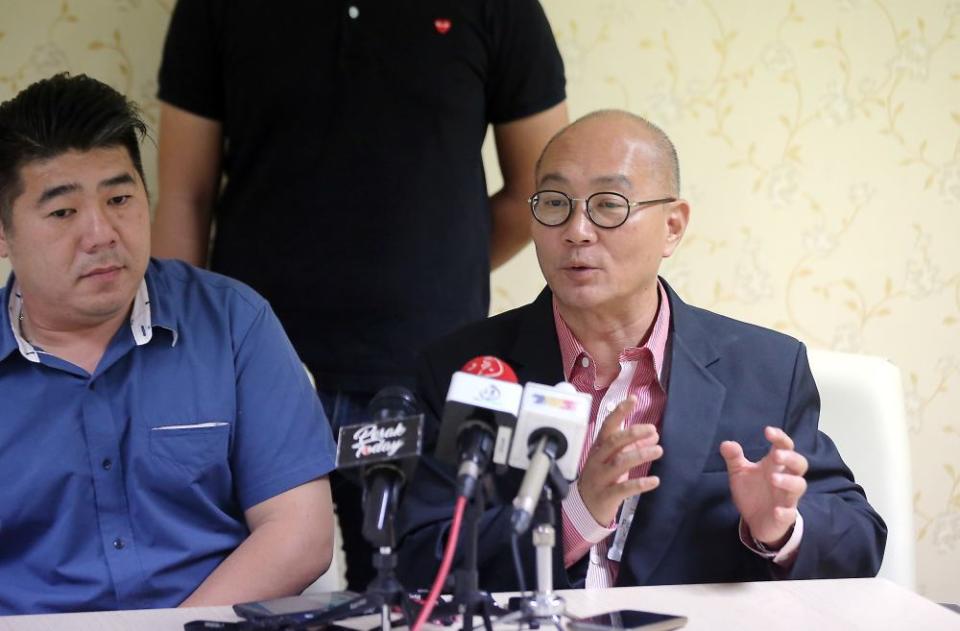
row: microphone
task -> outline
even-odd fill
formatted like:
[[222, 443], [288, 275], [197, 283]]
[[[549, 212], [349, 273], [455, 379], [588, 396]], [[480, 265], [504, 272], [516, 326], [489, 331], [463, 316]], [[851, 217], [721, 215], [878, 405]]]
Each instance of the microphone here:
[[547, 479], [555, 465], [558, 472], [567, 482], [575, 480], [587, 429], [592, 403], [591, 396], [579, 392], [569, 383], [563, 382], [553, 387], [530, 382], [525, 386], [514, 438], [509, 455], [509, 466], [527, 470], [513, 504], [514, 508], [510, 521], [518, 535], [528, 530], [536, 506]]
[[523, 389], [518, 383], [514, 372], [503, 360], [490, 356], [479, 356], [468, 361], [460, 371], [454, 373], [447, 395], [436, 452], [438, 460], [457, 466], [457, 495], [471, 498], [478, 480], [491, 460], [497, 465], [506, 465]]
[[419, 411], [414, 395], [407, 389], [400, 387], [386, 387], [375, 395], [368, 406], [372, 422], [341, 427], [337, 445], [336, 467], [347, 475], [360, 471], [364, 490], [362, 535], [374, 547], [393, 547], [395, 542], [393, 520], [403, 485], [412, 475], [422, 448], [423, 415]]

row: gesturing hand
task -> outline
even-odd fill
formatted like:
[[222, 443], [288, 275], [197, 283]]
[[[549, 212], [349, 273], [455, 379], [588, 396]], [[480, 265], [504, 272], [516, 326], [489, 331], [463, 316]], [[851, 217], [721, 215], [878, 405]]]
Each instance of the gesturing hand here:
[[629, 470], [639, 465], [660, 458], [663, 452], [662, 447], [658, 445], [659, 435], [652, 424], [637, 424], [625, 429], [620, 429], [622, 422], [633, 409], [636, 403], [636, 397], [629, 397], [615, 408], [604, 420], [596, 440], [592, 445], [578, 481], [578, 491], [584, 504], [598, 524], [606, 526], [613, 522], [620, 505], [628, 497], [649, 491], [659, 486], [659, 478], [655, 476], [628, 479]]
[[759, 461], [754, 463], [745, 458], [741, 445], [734, 441], [724, 441], [720, 446], [720, 452], [726, 463], [732, 497], [753, 538], [771, 548], [779, 548], [785, 543], [796, 520], [798, 502], [806, 490], [807, 484], [804, 478], [808, 465], [806, 458], [795, 451], [792, 439], [780, 429], [767, 426], [763, 434], [771, 444], [770, 451]]

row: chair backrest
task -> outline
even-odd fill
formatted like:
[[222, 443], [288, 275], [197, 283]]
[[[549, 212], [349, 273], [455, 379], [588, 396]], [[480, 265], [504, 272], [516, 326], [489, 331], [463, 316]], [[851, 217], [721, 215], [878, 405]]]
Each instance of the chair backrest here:
[[883, 561], [879, 575], [910, 589], [915, 590], [915, 539], [913, 521], [913, 489], [910, 462], [910, 452], [902, 383], [899, 369], [887, 360], [879, 357], [810, 349], [809, 355], [810, 366], [819, 390], [821, 400], [820, 429], [835, 442], [843, 459], [853, 472], [856, 480], [864, 489], [871, 504], [884, 519], [888, 528], [888, 537]]
[[334, 527], [334, 544], [333, 557], [327, 572], [304, 590], [302, 594], [319, 594], [329, 592], [346, 590], [346, 561], [343, 549], [342, 534], [340, 530], [338, 518], [335, 514], [333, 521]]

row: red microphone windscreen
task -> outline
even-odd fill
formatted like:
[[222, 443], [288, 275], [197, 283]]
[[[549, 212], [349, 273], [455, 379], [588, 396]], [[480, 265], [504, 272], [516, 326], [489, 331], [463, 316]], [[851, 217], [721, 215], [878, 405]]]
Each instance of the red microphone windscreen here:
[[514, 371], [507, 363], [495, 356], [477, 356], [466, 363], [461, 370], [462, 372], [505, 381], [512, 383], [518, 383], [518, 379]]

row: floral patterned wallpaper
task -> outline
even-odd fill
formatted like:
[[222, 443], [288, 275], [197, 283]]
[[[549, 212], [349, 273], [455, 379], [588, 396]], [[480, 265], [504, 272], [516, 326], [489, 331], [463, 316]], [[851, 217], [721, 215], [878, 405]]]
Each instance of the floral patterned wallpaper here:
[[[673, 137], [680, 155], [684, 195], [692, 204], [692, 223], [680, 251], [664, 265], [664, 274], [687, 301], [797, 336], [810, 346], [887, 356], [902, 369], [907, 400], [913, 469], [919, 592], [939, 601], [960, 601], [960, 317], [960, 0], [597, 0], [543, 0], [566, 64], [571, 115], [609, 107], [626, 108], [651, 118]], [[156, 73], [172, 0], [0, 0], [0, 101], [37, 79], [64, 70], [97, 76], [139, 101], [150, 125], [157, 125]], [[531, 248], [492, 275], [494, 312], [530, 301], [543, 284]], [[148, 143], [144, 156], [152, 190], [155, 186], [155, 148]], [[499, 184], [491, 143], [484, 150], [491, 186]], [[10, 268], [1, 261], [0, 277]]]
[[[627, 108], [654, 120], [674, 139], [680, 156], [683, 195], [692, 203], [691, 226], [678, 252], [663, 267], [664, 275], [688, 302], [794, 335], [813, 347], [879, 355], [891, 359], [902, 371], [908, 409], [914, 485], [918, 591], [934, 599], [960, 602], [960, 195], [960, 2], [883, 0], [752, 1], [748, 0], [573, 1], [543, 0], [566, 63], [572, 116], [607, 107]], [[542, 285], [532, 250], [493, 275], [496, 310], [530, 300]]]

